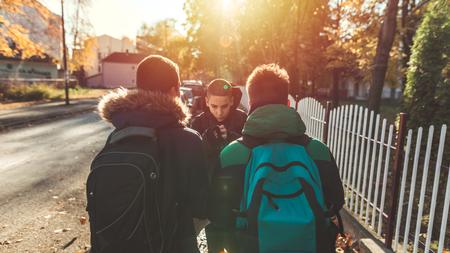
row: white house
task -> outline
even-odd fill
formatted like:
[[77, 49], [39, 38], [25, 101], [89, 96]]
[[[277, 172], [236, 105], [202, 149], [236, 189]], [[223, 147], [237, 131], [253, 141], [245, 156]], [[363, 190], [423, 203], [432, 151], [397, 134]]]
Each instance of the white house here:
[[87, 77], [87, 85], [90, 87], [115, 88], [122, 87], [131, 88], [136, 86], [136, 70], [137, 64], [147, 56], [142, 54], [116, 52], [109, 55], [101, 61], [101, 72], [93, 76]]
[[102, 60], [106, 57], [110, 55], [115, 52], [123, 52], [136, 53], [136, 48], [134, 43], [131, 39], [124, 37], [121, 40], [107, 35], [96, 36], [85, 41], [85, 45], [89, 43], [92, 45], [92, 52], [89, 53], [93, 56], [88, 58], [91, 60], [89, 66], [85, 66], [85, 70], [88, 77], [99, 74], [102, 70]]

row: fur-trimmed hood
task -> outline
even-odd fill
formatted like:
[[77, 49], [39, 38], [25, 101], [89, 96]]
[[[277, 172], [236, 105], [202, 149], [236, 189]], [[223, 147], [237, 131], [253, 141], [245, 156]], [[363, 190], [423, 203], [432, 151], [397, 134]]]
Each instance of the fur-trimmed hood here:
[[[186, 126], [190, 118], [190, 114], [186, 105], [182, 103], [181, 99], [172, 97], [164, 93], [141, 90], [130, 90], [123, 88], [119, 88], [102, 97], [99, 103], [98, 108], [100, 115], [103, 119], [115, 125], [118, 116], [123, 117], [124, 115], [130, 117], [140, 117], [142, 116], [146, 118], [156, 114], [160, 115], [164, 115], [173, 119], [183, 126]], [[142, 121], [147, 119], [136, 118], [137, 121]], [[142, 115], [136, 115], [136, 113], [140, 113]]]

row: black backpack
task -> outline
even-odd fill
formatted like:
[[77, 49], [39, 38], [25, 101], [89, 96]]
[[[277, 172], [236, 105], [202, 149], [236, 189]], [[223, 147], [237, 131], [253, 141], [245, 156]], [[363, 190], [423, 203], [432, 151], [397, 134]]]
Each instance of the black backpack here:
[[140, 127], [130, 127], [114, 131], [109, 137], [103, 150], [96, 156], [91, 165], [91, 171], [87, 180], [87, 209], [90, 219], [92, 253], [108, 253], [131, 252], [138, 253], [167, 252], [176, 231], [176, 208], [178, 204], [174, 201], [170, 203], [163, 201], [162, 186], [174, 177], [162, 177], [158, 155], [157, 135], [155, 129]]

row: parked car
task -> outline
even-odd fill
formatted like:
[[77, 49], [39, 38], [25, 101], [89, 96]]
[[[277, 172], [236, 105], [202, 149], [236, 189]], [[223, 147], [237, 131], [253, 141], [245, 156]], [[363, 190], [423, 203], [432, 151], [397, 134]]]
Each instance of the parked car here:
[[203, 97], [205, 94], [205, 88], [203, 85], [202, 81], [198, 80], [183, 80], [182, 83], [181, 87], [183, 87], [190, 88], [195, 96], [198, 96]]
[[194, 99], [194, 97], [192, 89], [187, 87], [180, 87], [180, 93], [181, 99], [184, 103], [190, 107], [192, 106]]

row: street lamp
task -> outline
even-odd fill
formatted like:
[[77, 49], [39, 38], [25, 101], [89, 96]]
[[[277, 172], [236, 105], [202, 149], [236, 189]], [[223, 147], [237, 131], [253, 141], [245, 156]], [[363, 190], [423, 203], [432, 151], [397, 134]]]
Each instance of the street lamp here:
[[67, 57], [66, 52], [67, 54], [66, 47], [65, 33], [64, 16], [64, 0], [61, 0], [61, 16], [62, 30], [62, 34], [63, 54], [64, 73], [65, 91], [65, 104], [68, 105], [70, 104], [69, 97], [69, 89], [68, 80], [67, 61]]

